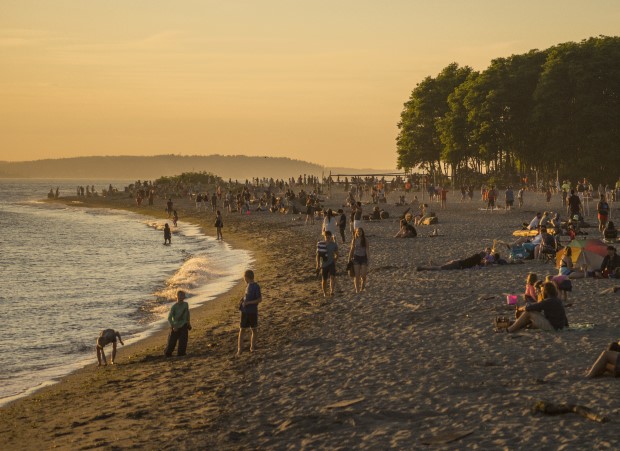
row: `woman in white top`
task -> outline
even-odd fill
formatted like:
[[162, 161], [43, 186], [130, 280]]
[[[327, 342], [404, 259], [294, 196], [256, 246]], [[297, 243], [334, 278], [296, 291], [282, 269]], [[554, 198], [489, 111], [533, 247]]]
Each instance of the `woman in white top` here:
[[331, 209], [328, 209], [325, 215], [323, 223], [322, 232], [324, 233], [328, 230], [335, 238], [338, 228], [337, 221]]

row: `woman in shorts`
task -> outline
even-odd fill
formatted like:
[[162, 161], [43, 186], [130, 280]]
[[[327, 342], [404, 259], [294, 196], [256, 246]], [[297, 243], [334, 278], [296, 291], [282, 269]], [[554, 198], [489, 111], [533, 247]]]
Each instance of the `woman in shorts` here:
[[363, 228], [359, 227], [355, 230], [354, 237], [352, 241], [348, 260], [353, 261], [354, 275], [354, 284], [355, 292], [358, 293], [365, 290], [367, 282], [367, 276], [369, 260], [369, 244]]

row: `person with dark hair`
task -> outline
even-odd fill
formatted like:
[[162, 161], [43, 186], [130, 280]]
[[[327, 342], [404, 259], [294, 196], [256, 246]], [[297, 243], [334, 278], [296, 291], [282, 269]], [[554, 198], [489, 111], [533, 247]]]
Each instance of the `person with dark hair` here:
[[358, 293], [365, 290], [367, 282], [367, 278], [369, 259], [369, 244], [363, 228], [360, 227], [355, 230], [355, 234], [351, 244], [349, 255], [349, 260], [353, 262], [354, 274], [354, 284], [355, 292]]
[[587, 378], [592, 378], [604, 375], [607, 372], [611, 373], [614, 377], [620, 377], [620, 342], [614, 342], [609, 345], [607, 349], [601, 353], [586, 375]]
[[256, 351], [257, 339], [258, 313], [258, 305], [262, 300], [262, 296], [260, 286], [254, 280], [255, 276], [253, 270], [246, 270], [243, 277], [246, 284], [246, 290], [240, 302], [239, 310], [241, 311], [240, 328], [238, 338], [238, 344], [237, 355], [240, 355], [243, 349], [243, 337], [246, 331], [251, 330], [250, 347], [250, 352]]
[[324, 240], [317, 243], [316, 266], [317, 273], [320, 272], [322, 281], [321, 285], [324, 298], [328, 296], [327, 289], [327, 282], [329, 279], [329, 285], [330, 289], [329, 296], [333, 296], [335, 291], [336, 264], [336, 260], [338, 256], [338, 246], [333, 238], [332, 233], [328, 230], [324, 230]]
[[186, 297], [186, 293], [180, 289], [177, 293], [177, 299], [170, 309], [168, 317], [168, 321], [171, 326], [165, 351], [165, 356], [170, 357], [176, 346], [178, 340], [178, 345], [177, 356], [185, 356], [188, 340], [188, 333], [191, 328], [189, 307], [188, 303], [184, 301]]
[[117, 345], [116, 346], [117, 337], [120, 344], [124, 346], [120, 333], [112, 329], [106, 329], [102, 330], [96, 342], [96, 350], [98, 362], [98, 366], [101, 366], [103, 360], [103, 365], [106, 366], [107, 364], [104, 348], [106, 345], [112, 343], [113, 347], [111, 360], [111, 364], [114, 365], [115, 361]]
[[171, 230], [167, 222], [164, 227], [164, 244], [171, 244]]
[[599, 230], [602, 234], [605, 229], [608, 222], [610, 209], [609, 203], [607, 202], [604, 194], [601, 194], [600, 200], [597, 204], [597, 217], [599, 224]]
[[519, 317], [507, 330], [509, 332], [515, 332], [528, 326], [537, 329], [548, 331], [560, 330], [568, 326], [568, 322], [562, 301], [558, 297], [558, 291], [556, 285], [552, 282], [545, 282], [542, 286], [542, 294], [543, 300], [538, 302], [529, 304], [523, 307], [519, 307], [518, 311], [524, 312]]
[[216, 217], [215, 224], [217, 236], [217, 240], [223, 240], [222, 229], [223, 225], [223, 221], [222, 216], [220, 210], [216, 210]]
[[571, 194], [568, 199], [568, 205], [569, 213], [571, 217], [578, 216], [580, 217], [582, 212], [582, 203], [580, 197], [576, 194], [574, 189], [571, 189]]
[[620, 256], [618, 255], [614, 246], [607, 246], [607, 254], [604, 258], [600, 270], [600, 274], [604, 277], [620, 277]]

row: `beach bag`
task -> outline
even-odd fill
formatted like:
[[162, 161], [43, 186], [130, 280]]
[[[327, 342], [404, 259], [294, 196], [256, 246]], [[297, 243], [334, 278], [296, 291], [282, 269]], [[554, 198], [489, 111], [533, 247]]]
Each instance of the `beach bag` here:
[[516, 245], [518, 246], [513, 246], [510, 251], [510, 258], [513, 260], [521, 260], [528, 259], [530, 255], [529, 251], [523, 246], [521, 245]]

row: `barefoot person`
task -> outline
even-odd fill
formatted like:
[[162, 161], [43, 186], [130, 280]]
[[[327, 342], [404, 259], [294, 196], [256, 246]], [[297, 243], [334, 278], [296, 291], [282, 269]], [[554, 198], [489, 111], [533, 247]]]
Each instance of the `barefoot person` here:
[[260, 287], [254, 280], [254, 273], [251, 269], [244, 272], [244, 280], [246, 283], [246, 290], [238, 308], [241, 312], [240, 328], [238, 338], [238, 344], [237, 355], [241, 354], [243, 347], [243, 335], [249, 330], [251, 331], [250, 348], [250, 352], [256, 351], [257, 337], [258, 315], [258, 304], [262, 301], [262, 297]]
[[615, 377], [620, 377], [620, 342], [615, 343], [611, 343], [606, 350], [601, 353], [596, 361], [587, 373], [586, 377], [592, 378], [604, 375], [606, 371], [610, 373]]
[[363, 228], [360, 227], [355, 230], [355, 234], [351, 244], [349, 256], [349, 260], [353, 261], [354, 275], [354, 284], [355, 292], [358, 293], [365, 290], [366, 286], [369, 258], [369, 244]]
[[98, 362], [98, 366], [101, 366], [103, 360], [104, 367], [107, 363], [104, 348], [107, 344], [112, 343], [113, 347], [112, 353], [111, 364], [114, 365], [115, 361], [117, 345], [116, 346], [117, 337], [120, 344], [124, 346], [120, 333], [112, 329], [106, 329], [101, 331], [96, 343], [96, 350]]
[[171, 230], [167, 222], [164, 227], [164, 244], [171, 244], [171, 234], [172, 236]]
[[568, 322], [562, 301], [558, 297], [558, 291], [554, 282], [545, 282], [542, 287], [542, 294], [543, 300], [518, 308], [523, 312], [519, 318], [506, 330], [509, 332], [515, 332], [529, 325], [533, 328], [548, 331], [560, 330], [568, 326]]
[[167, 346], [165, 350], [165, 355], [170, 358], [178, 342], [177, 356], [185, 356], [188, 340], [188, 331], [191, 330], [189, 306], [187, 302], [185, 302], [186, 293], [180, 289], [177, 293], [177, 300], [171, 307], [168, 317], [168, 321], [171, 327], [168, 338]]
[[330, 231], [326, 230], [324, 233], [324, 240], [317, 243], [316, 262], [316, 269], [321, 275], [321, 285], [324, 298], [328, 296], [327, 289], [328, 279], [330, 289], [329, 296], [333, 296], [335, 291], [336, 261], [338, 253], [338, 247], [332, 236]]

